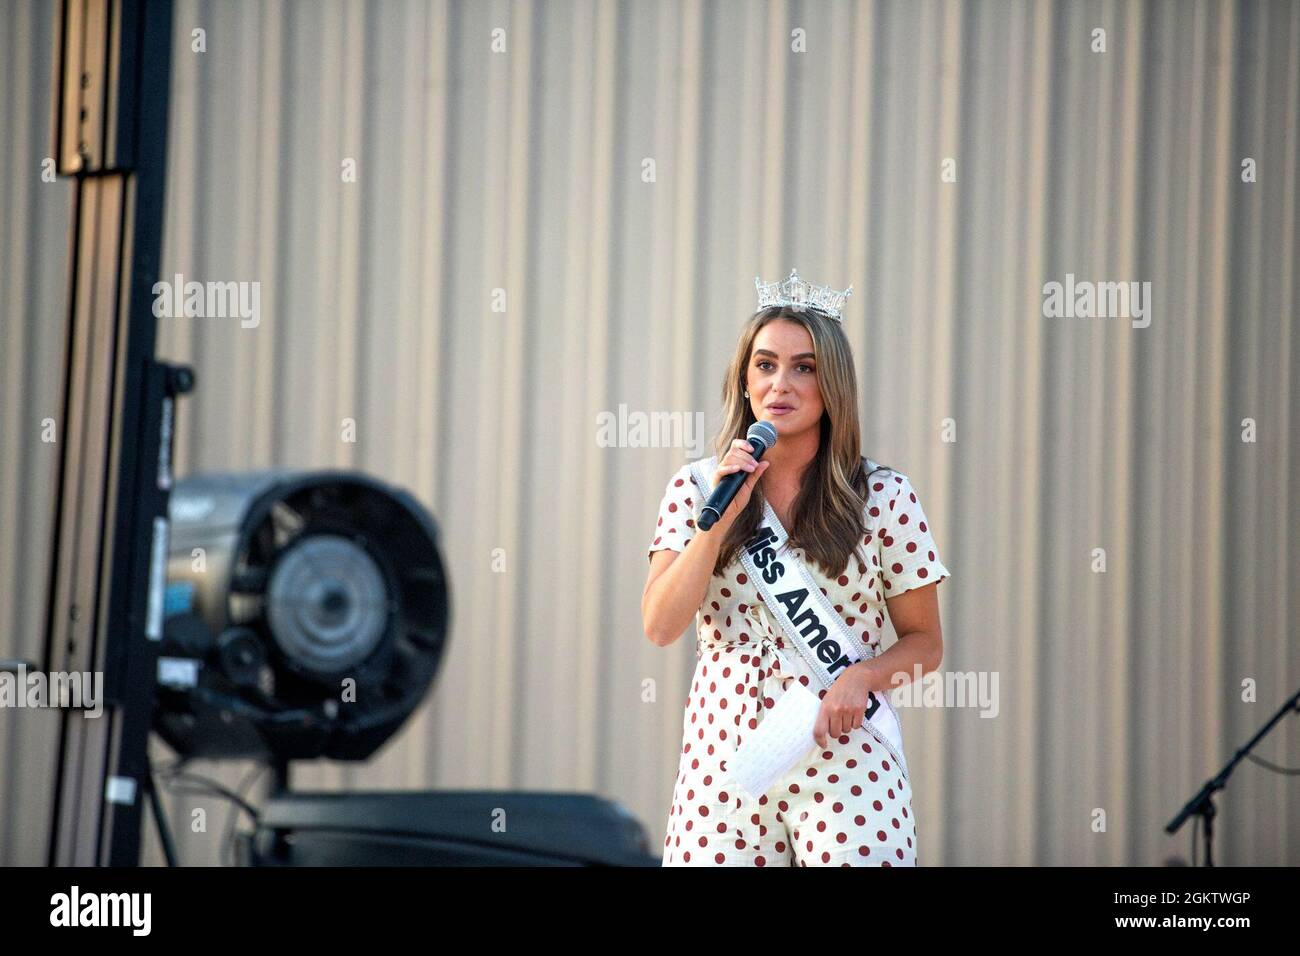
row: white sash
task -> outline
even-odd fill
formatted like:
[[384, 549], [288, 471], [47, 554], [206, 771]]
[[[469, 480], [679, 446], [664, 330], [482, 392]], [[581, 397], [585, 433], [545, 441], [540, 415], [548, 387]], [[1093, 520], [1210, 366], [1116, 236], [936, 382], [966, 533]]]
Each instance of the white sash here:
[[[788, 535], [768, 502], [764, 501], [764, 516], [756, 534], [741, 552], [740, 558], [751, 580], [762, 595], [768, 612], [775, 614], [785, 634], [823, 687], [828, 689], [842, 671], [853, 663], [876, 656], [837, 612], [804, 563], [787, 550]], [[871, 691], [863, 725], [890, 752], [906, 779], [908, 774], [898, 716], [887, 695]], [[704, 492], [695, 510], [697, 518], [712, 488], [710, 480], [718, 461], [715, 456], [691, 463], [692, 474]]]

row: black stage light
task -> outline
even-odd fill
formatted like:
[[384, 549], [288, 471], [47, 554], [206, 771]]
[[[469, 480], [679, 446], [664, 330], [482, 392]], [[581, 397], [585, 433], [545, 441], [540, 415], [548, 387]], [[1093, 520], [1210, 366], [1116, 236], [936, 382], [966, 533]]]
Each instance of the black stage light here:
[[166, 616], [159, 666], [158, 733], [183, 757], [249, 757], [279, 762], [303, 758], [365, 759], [387, 740], [418, 706], [436, 674], [447, 636], [449, 596], [433, 518], [410, 494], [351, 471], [201, 474], [176, 483], [170, 498], [171, 527]]
[[394, 734], [420, 703], [438, 670], [448, 633], [449, 595], [433, 519], [410, 495], [355, 472], [200, 474], [177, 483], [170, 496], [171, 537], [154, 729], [183, 758], [254, 758], [278, 769], [278, 785], [259, 813], [256, 828], [239, 840], [244, 863], [257, 866], [367, 865], [658, 865], [643, 828], [624, 808], [611, 801], [585, 794], [496, 791], [304, 793], [288, 789], [289, 761], [316, 758], [364, 760]]

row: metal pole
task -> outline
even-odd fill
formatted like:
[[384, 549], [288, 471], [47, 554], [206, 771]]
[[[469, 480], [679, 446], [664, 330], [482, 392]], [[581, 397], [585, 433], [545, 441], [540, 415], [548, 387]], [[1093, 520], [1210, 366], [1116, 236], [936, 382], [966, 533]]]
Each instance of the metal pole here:
[[46, 671], [104, 672], [103, 715], [90, 719], [83, 711], [63, 708], [48, 860], [53, 865], [135, 865], [139, 860], [142, 811], [149, 787], [147, 746], [152, 717], [166, 556], [172, 393], [179, 376], [154, 359], [156, 324], [151, 301], [160, 268], [172, 13], [171, 0], [61, 0], [57, 35], [54, 149], [59, 174], [75, 179], [76, 198], [70, 238], [70, 294], [66, 329], [61, 452], [55, 487], [55, 519], [45, 644]]

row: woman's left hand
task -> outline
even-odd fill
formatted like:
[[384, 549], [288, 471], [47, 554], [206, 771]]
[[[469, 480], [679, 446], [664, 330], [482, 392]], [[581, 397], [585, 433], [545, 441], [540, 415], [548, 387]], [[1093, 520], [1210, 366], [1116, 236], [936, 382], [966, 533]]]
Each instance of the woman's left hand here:
[[813, 731], [814, 738], [821, 748], [827, 747], [831, 738], [847, 734], [853, 729], [862, 726], [872, 689], [871, 676], [867, 662], [858, 662], [847, 669], [830, 687], [821, 701], [821, 707]]

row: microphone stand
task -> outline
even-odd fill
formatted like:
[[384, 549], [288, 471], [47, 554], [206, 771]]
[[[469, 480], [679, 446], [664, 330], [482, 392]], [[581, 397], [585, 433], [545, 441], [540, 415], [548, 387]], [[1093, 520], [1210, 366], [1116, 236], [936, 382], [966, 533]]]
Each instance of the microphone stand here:
[[1227, 780], [1239, 762], [1245, 758], [1259, 741], [1290, 711], [1300, 713], [1300, 690], [1272, 716], [1272, 717], [1233, 757], [1216, 775], [1204, 784], [1200, 791], [1188, 801], [1173, 820], [1164, 829], [1171, 835], [1177, 832], [1188, 818], [1195, 815], [1203, 818], [1204, 830], [1205, 865], [1209, 867], [1214, 866], [1212, 852], [1213, 819], [1217, 812], [1212, 800], [1213, 793], [1225, 788]]

